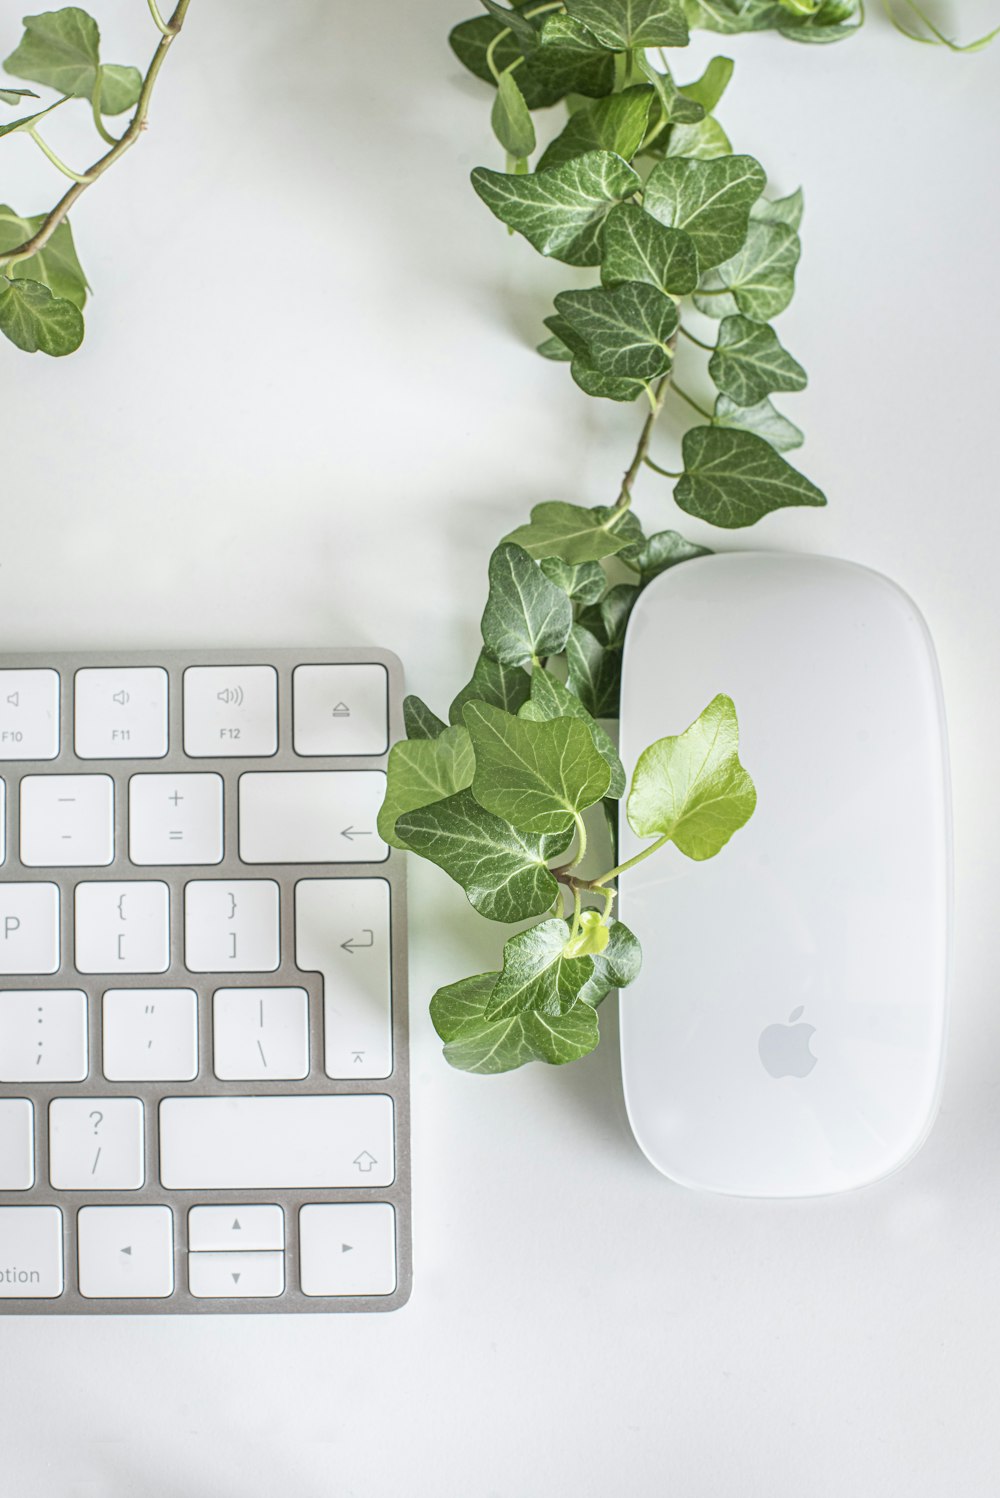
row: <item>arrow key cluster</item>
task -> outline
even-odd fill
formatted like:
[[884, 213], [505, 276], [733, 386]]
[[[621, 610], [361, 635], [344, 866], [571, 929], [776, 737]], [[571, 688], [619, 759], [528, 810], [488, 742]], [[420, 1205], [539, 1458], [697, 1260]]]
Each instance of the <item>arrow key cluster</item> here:
[[189, 1254], [189, 1284], [192, 1295], [198, 1298], [272, 1298], [282, 1294], [284, 1287], [284, 1216], [280, 1205], [256, 1204], [243, 1206], [208, 1206], [191, 1208], [188, 1218]]

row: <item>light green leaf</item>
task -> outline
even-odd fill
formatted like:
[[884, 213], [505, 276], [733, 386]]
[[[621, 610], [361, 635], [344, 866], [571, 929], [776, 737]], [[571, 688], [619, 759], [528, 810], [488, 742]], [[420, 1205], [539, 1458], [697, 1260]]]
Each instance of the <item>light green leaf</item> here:
[[501, 75], [491, 114], [491, 122], [494, 133], [506, 152], [517, 159], [525, 159], [535, 150], [536, 138], [532, 117], [512, 71], [508, 68]]
[[[614, 59], [608, 52], [601, 50], [585, 30], [566, 16], [548, 18], [568, 23], [563, 33], [546, 36], [548, 28], [543, 27], [534, 50], [527, 48], [514, 36], [506, 36], [496, 43], [492, 58], [501, 72], [524, 56], [524, 60], [517, 73], [518, 85], [530, 110], [551, 106], [568, 94], [600, 96], [610, 91], [613, 83]], [[487, 58], [488, 48], [504, 27], [491, 16], [480, 16], [457, 25], [449, 35], [450, 44], [458, 60], [476, 76], [491, 85], [496, 83]]]
[[602, 596], [607, 584], [606, 574], [598, 562], [589, 562], [573, 565], [568, 564], [560, 557], [541, 558], [540, 565], [544, 574], [570, 598], [584, 604], [594, 603]]
[[572, 839], [573, 827], [551, 837], [524, 833], [482, 807], [470, 791], [465, 790], [446, 799], [399, 816], [396, 829], [408, 848], [438, 865], [463, 887], [472, 905], [486, 918], [509, 924], [547, 913], [557, 896], [559, 886], [547, 867], [548, 861], [564, 852]]
[[725, 288], [717, 267], [703, 274], [693, 298], [695, 306], [705, 315], [719, 321], [724, 317], [735, 315], [740, 311], [733, 294]]
[[659, 739], [640, 754], [627, 803], [627, 819], [638, 837], [667, 837], [690, 859], [703, 860], [715, 856], [752, 815], [756, 802], [755, 784], [738, 759], [738, 725], [734, 704], [728, 696], [719, 694], [682, 734]]
[[611, 378], [650, 381], [670, 369], [673, 356], [670, 341], [676, 333], [678, 322], [677, 306], [672, 298], [645, 281], [629, 281], [610, 289], [604, 287], [559, 293], [554, 301], [559, 315], [583, 343], [580, 353], [588, 366]]
[[517, 934], [505, 942], [502, 972], [486, 1004], [486, 1018], [504, 1018], [529, 1011], [555, 1016], [566, 1014], [574, 1005], [581, 989], [593, 974], [594, 960], [588, 955], [572, 957], [567, 954], [569, 930], [565, 920], [555, 917]]
[[606, 220], [604, 230], [604, 251], [601, 266], [602, 282], [609, 287], [625, 282], [645, 282], [663, 292], [684, 296], [694, 290], [698, 279], [698, 264], [694, 243], [685, 231], [665, 227], [638, 205], [622, 204], [612, 209]]
[[34, 91], [26, 89], [18, 89], [0, 88], [0, 101], [7, 105], [16, 106], [25, 98], [32, 98], [36, 99], [40, 96]]
[[688, 29], [681, 0], [566, 0], [566, 8], [570, 15], [583, 24], [602, 45], [614, 51], [626, 51], [640, 48], [685, 46], [688, 42]]
[[773, 328], [739, 315], [725, 318], [721, 323], [717, 342], [708, 364], [709, 372], [718, 389], [743, 406], [756, 405], [772, 392], [802, 390], [807, 384], [806, 372], [781, 344]]
[[739, 311], [755, 321], [765, 323], [782, 312], [792, 299], [794, 292], [794, 276], [801, 252], [800, 240], [795, 230], [784, 224], [763, 222], [751, 219], [746, 239], [736, 255], [719, 266], [716, 273], [723, 285], [731, 290]]
[[624, 792], [626, 781], [625, 772], [616, 747], [606, 732], [593, 718], [577, 697], [545, 670], [533, 672], [531, 698], [520, 708], [518, 716], [533, 721], [551, 721], [560, 717], [573, 717], [587, 723], [596, 749], [608, 765], [611, 775], [606, 795], [618, 800]]
[[662, 572], [679, 563], [699, 556], [711, 554], [711, 549], [692, 543], [675, 531], [667, 530], [650, 536], [642, 549], [631, 563], [641, 574], [643, 586]]
[[484, 649], [478, 657], [470, 682], [456, 695], [448, 711], [451, 724], [463, 724], [463, 711], [467, 702], [480, 701], [514, 714], [528, 697], [531, 683], [528, 673], [519, 666], [510, 666], [499, 663]]
[[589, 909], [581, 912], [577, 923], [578, 927], [577, 934], [571, 937], [564, 951], [567, 957], [590, 956], [595, 958], [605, 951], [608, 945], [610, 936], [609, 929], [604, 923], [600, 912]]
[[641, 970], [642, 956], [640, 943], [628, 927], [621, 921], [614, 920], [610, 923], [608, 943], [604, 951], [594, 957], [594, 972], [579, 992], [578, 999], [584, 1003], [596, 1007], [611, 990], [624, 988], [633, 982]]
[[768, 398], [753, 406], [740, 406], [727, 395], [720, 394], [716, 401], [712, 425], [751, 432], [762, 438], [780, 453], [800, 447], [804, 439], [803, 433], [790, 421], [778, 412]]
[[623, 512], [605, 507], [587, 508], [553, 500], [535, 505], [532, 510], [530, 523], [521, 526], [502, 539], [506, 543], [517, 545], [535, 559], [557, 556], [570, 565], [593, 561], [615, 554], [629, 544], [626, 536], [617, 532], [615, 526]]
[[540, 722], [526, 721], [475, 701], [465, 707], [465, 721], [471, 735], [476, 761], [472, 792], [483, 807], [525, 832], [552, 835], [566, 831], [578, 814], [601, 799], [608, 792], [611, 776], [610, 767], [596, 748], [587, 724], [566, 717]]
[[812, 14], [795, 16], [781, 7], [776, 25], [780, 34], [791, 40], [813, 43], [830, 43], [847, 39], [859, 29], [863, 21], [863, 12], [860, 0], [824, 0]]
[[621, 650], [605, 647], [589, 629], [575, 623], [567, 638], [566, 649], [569, 687], [594, 718], [617, 718], [620, 694]]
[[701, 105], [707, 115], [712, 113], [728, 86], [734, 70], [733, 60], [723, 56], [716, 56], [711, 60], [698, 80], [681, 87], [681, 93]]
[[784, 224], [797, 231], [800, 227], [804, 208], [803, 190], [800, 188], [788, 196], [778, 199], [759, 198], [751, 210], [751, 218], [765, 223]]
[[411, 739], [437, 739], [445, 730], [447, 726], [416, 694], [410, 694], [404, 697], [403, 705], [404, 725], [407, 737]]
[[489, 594], [482, 620], [482, 637], [487, 650], [500, 664], [522, 666], [535, 658], [559, 653], [563, 649], [572, 620], [572, 608], [564, 593], [547, 579], [529, 555], [519, 546], [504, 542], [493, 552], [489, 567]]
[[599, 264], [601, 253], [601, 232], [606, 215], [616, 203], [634, 194], [640, 185], [638, 176], [622, 158], [608, 152], [594, 151], [545, 172], [525, 175], [506, 174], [477, 167], [471, 175], [474, 189], [497, 217], [525, 236], [540, 253], [579, 266]]
[[732, 145], [724, 129], [714, 117], [708, 116], [697, 124], [685, 125], [676, 125], [671, 128], [666, 147], [666, 156], [710, 160], [732, 155]]
[[[6, 274], [12, 279], [23, 279], [37, 282], [50, 290], [54, 297], [69, 301], [82, 310], [87, 298], [87, 282], [76, 255], [71, 227], [68, 221], [63, 221], [56, 229], [44, 247], [33, 255], [8, 267]], [[6, 205], [0, 207], [0, 253], [4, 253], [23, 244], [33, 236], [44, 223], [45, 214], [23, 219]]]
[[137, 102], [141, 92], [143, 80], [142, 75], [136, 67], [105, 64], [101, 68], [100, 111], [102, 115], [116, 116], [132, 108]]
[[736, 528], [753, 524], [763, 516], [779, 508], [798, 505], [821, 506], [827, 502], [821, 491], [789, 464], [764, 439], [746, 431], [700, 426], [688, 430], [682, 441], [685, 474], [674, 487], [674, 500], [686, 512], [720, 527]]
[[407, 848], [407, 842], [395, 830], [402, 814], [443, 801], [471, 784], [475, 767], [470, 737], [463, 725], [447, 728], [435, 738], [406, 739], [393, 745], [388, 756], [386, 794], [378, 815], [378, 833], [383, 840], [398, 848]]
[[610, 151], [628, 161], [636, 153], [645, 133], [654, 91], [650, 85], [639, 85], [585, 105], [573, 113], [563, 130], [548, 146], [538, 162], [538, 170], [543, 171], [595, 150]]
[[430, 1009], [432, 1023], [445, 1044], [444, 1057], [454, 1068], [482, 1075], [500, 1074], [536, 1060], [559, 1065], [576, 1060], [594, 1050], [599, 1039], [597, 1014], [588, 1004], [577, 1004], [566, 1014], [555, 1018], [528, 1011], [505, 1019], [487, 1019], [485, 1012], [489, 997], [500, 975], [488, 972], [439, 989], [432, 999]]
[[77, 6], [24, 17], [24, 34], [17, 48], [5, 61], [4, 68], [13, 75], [48, 86], [65, 95], [90, 98], [94, 90], [99, 62], [100, 37], [97, 21]]
[[752, 157], [741, 155], [705, 161], [682, 157], [669, 157], [657, 163], [647, 181], [643, 199], [645, 209], [666, 226], [685, 230], [695, 242], [700, 268], [710, 268], [735, 255], [747, 233], [750, 206], [762, 192], [766, 182], [765, 172]]
[[40, 351], [53, 356], [62, 356], [73, 352], [81, 343], [84, 331], [83, 317], [77, 306], [67, 299], [54, 297], [47, 287], [38, 282], [24, 279], [8, 279], [0, 275], [0, 331], [20, 349], [29, 353]]

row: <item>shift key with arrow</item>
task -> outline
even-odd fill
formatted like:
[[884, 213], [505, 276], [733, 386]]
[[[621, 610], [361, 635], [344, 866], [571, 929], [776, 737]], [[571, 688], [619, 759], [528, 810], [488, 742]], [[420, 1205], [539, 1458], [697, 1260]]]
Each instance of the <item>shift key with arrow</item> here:
[[319, 972], [323, 985], [325, 1049], [325, 1070], [330, 1079], [387, 1078], [392, 1074], [392, 1005], [390, 953], [390, 887], [386, 880], [377, 878], [304, 879], [297, 882], [295, 894], [295, 950], [297, 967], [306, 972]]

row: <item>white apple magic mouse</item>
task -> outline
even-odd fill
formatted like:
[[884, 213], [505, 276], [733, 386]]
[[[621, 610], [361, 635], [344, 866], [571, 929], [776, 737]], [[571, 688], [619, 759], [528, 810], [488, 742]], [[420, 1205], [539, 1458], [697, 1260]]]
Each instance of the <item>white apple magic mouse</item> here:
[[[839, 1192], [874, 1182], [907, 1161], [925, 1140], [935, 1113], [942, 1072], [950, 918], [950, 805], [943, 705], [933, 645], [922, 617], [906, 594], [880, 574], [845, 561], [792, 554], [736, 553], [694, 559], [661, 574], [638, 598], [625, 640], [621, 713], [622, 759], [630, 772], [646, 744], [684, 729], [719, 692], [734, 698], [740, 725], [740, 758], [758, 787], [756, 812], [714, 859], [693, 863], [671, 844], [621, 877], [620, 913], [643, 943], [643, 972], [620, 998], [624, 1098], [635, 1137], [652, 1164], [679, 1184], [744, 1196], [797, 1197]], [[644, 847], [622, 817], [621, 861]]]

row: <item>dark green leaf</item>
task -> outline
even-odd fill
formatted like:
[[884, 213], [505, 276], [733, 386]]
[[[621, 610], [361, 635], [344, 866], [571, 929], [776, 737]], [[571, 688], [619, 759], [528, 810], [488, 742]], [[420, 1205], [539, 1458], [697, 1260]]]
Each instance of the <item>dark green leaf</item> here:
[[655, 116], [650, 122], [650, 141], [646, 144], [652, 144], [655, 137], [661, 135], [662, 129], [668, 124], [686, 124], [695, 123], [704, 118], [705, 111], [702, 105], [689, 98], [678, 88], [669, 72], [658, 72], [646, 59], [643, 70], [656, 91], [658, 106]]
[[623, 513], [605, 507], [587, 508], [553, 500], [533, 506], [530, 524], [523, 525], [503, 538], [504, 542], [519, 546], [535, 559], [557, 556], [567, 563], [573, 565], [589, 561], [598, 561], [623, 549], [628, 543], [628, 538], [617, 530], [616, 523]]
[[504, 542], [493, 552], [489, 568], [489, 594], [482, 620], [482, 637], [487, 650], [499, 663], [519, 667], [535, 658], [559, 653], [563, 648], [572, 620], [572, 608], [564, 593], [547, 579], [529, 555], [519, 546]]
[[378, 833], [383, 840], [398, 848], [406, 848], [407, 842], [397, 831], [397, 823], [403, 814], [445, 800], [471, 784], [475, 767], [470, 738], [465, 726], [455, 726], [447, 729], [434, 738], [407, 739], [393, 744], [388, 757], [385, 798], [378, 814]]
[[0, 275], [0, 331], [21, 350], [30, 353], [40, 351], [53, 356], [63, 356], [78, 349], [83, 337], [84, 325], [80, 309], [68, 299], [54, 297], [47, 287], [38, 282], [20, 278], [11, 280]]
[[571, 598], [583, 604], [595, 603], [605, 591], [607, 580], [604, 570], [597, 562], [587, 562], [572, 566], [559, 557], [549, 557], [541, 559], [540, 566], [545, 575]]
[[710, 268], [731, 257], [739, 248], [747, 232], [750, 208], [765, 186], [766, 176], [759, 164], [750, 156], [726, 156], [716, 160], [700, 160], [671, 156], [656, 164], [647, 181], [644, 193], [644, 208], [666, 226], [685, 230], [695, 242], [700, 268]]
[[583, 24], [602, 45], [614, 51], [626, 51], [640, 48], [686, 46], [688, 41], [688, 29], [681, 0], [566, 0], [566, 8], [570, 15]]
[[662, 572], [675, 565], [699, 556], [711, 554], [711, 549], [690, 542], [673, 529], [651, 535], [642, 550], [631, 563], [640, 571], [644, 586]]
[[709, 372], [718, 389], [743, 406], [756, 405], [772, 392], [802, 390], [807, 384], [806, 372], [781, 344], [773, 328], [739, 315], [725, 318], [721, 323], [716, 347], [709, 360]]
[[536, 138], [532, 117], [512, 71], [508, 69], [501, 76], [492, 109], [491, 120], [493, 130], [499, 142], [510, 155], [519, 159], [525, 159], [535, 150]]
[[583, 106], [572, 114], [565, 128], [548, 146], [538, 162], [538, 170], [543, 171], [595, 150], [607, 150], [629, 161], [634, 156], [644, 136], [653, 97], [653, 88], [648, 85], [640, 85]]
[[[49, 289], [56, 298], [67, 300], [82, 310], [87, 298], [87, 282], [77, 258], [70, 223], [64, 220], [56, 229], [44, 247], [35, 254], [8, 267], [6, 274], [12, 279], [23, 279], [37, 282]], [[0, 253], [4, 253], [24, 243], [36, 233], [45, 220], [45, 214], [23, 219], [5, 205], [0, 207]]]
[[581, 989], [593, 975], [594, 960], [590, 955], [571, 957], [566, 951], [570, 931], [565, 920], [555, 917], [512, 937], [505, 943], [502, 972], [486, 1004], [486, 1018], [505, 1018], [525, 1012], [538, 1012], [552, 1016], [565, 1015], [574, 1005]]
[[444, 732], [447, 726], [417, 695], [409, 694], [404, 698], [403, 705], [404, 724], [407, 737], [411, 739], [436, 739]]
[[619, 583], [610, 589], [598, 606], [602, 622], [604, 643], [613, 646], [623, 643], [626, 628], [631, 611], [638, 596], [639, 588], [630, 583]]
[[572, 351], [557, 333], [553, 332], [550, 336], [537, 346], [537, 352], [545, 358], [555, 362], [570, 362], [573, 357]]
[[714, 110], [729, 84], [734, 68], [733, 60], [723, 56], [717, 56], [710, 61], [699, 79], [689, 84], [681, 86], [681, 93], [701, 105], [707, 114], [711, 114]]
[[[497, 42], [493, 55], [498, 70], [503, 71], [524, 56], [525, 62], [518, 69], [518, 83], [528, 107], [534, 109], [553, 105], [569, 93], [599, 96], [609, 91], [613, 82], [614, 57], [597, 48], [583, 29], [572, 23], [574, 31], [552, 39], [552, 45], [541, 46], [545, 33], [544, 26], [534, 48], [529, 48], [510, 35]], [[491, 16], [480, 16], [459, 24], [452, 31], [449, 40], [455, 55], [464, 66], [486, 83], [496, 84], [487, 59], [487, 51], [491, 43], [504, 27]], [[588, 45], [581, 45], [581, 38], [588, 38]], [[567, 22], [569, 17], [550, 17]]]
[[533, 672], [531, 698], [519, 709], [519, 716], [534, 721], [550, 721], [560, 717], [576, 717], [588, 725], [596, 748], [609, 766], [611, 778], [606, 795], [618, 800], [624, 792], [626, 782], [624, 770], [617, 749], [607, 733], [591, 716], [577, 697], [545, 670]]
[[628, 927], [621, 921], [613, 920], [610, 924], [609, 941], [605, 950], [594, 958], [594, 972], [579, 992], [578, 998], [585, 1003], [596, 1007], [611, 990], [624, 988], [633, 982], [641, 970], [642, 956], [640, 943]]
[[499, 663], [485, 649], [479, 654], [471, 680], [456, 696], [448, 710], [451, 724], [462, 724], [464, 707], [469, 701], [480, 701], [514, 714], [528, 697], [531, 683], [529, 674], [519, 666], [510, 666]]
[[601, 47], [586, 29], [566, 14], [547, 15], [541, 28], [539, 46], [531, 57], [531, 70], [549, 95], [561, 99], [567, 96], [602, 97], [611, 92], [614, 84], [614, 57]]
[[823, 493], [789, 464], [762, 438], [745, 431], [699, 426], [686, 432], [682, 444], [685, 472], [674, 488], [674, 500], [685, 511], [720, 527], [735, 528], [753, 524], [763, 516], [781, 507], [801, 505], [820, 506], [826, 503]]
[[716, 272], [722, 284], [732, 292], [739, 311], [755, 321], [765, 323], [782, 312], [790, 302], [794, 293], [794, 274], [802, 250], [796, 230], [784, 224], [762, 222], [751, 218], [745, 241], [734, 257], [722, 263]]
[[737, 429], [753, 433], [767, 441], [779, 452], [789, 451], [801, 446], [804, 438], [800, 429], [778, 412], [768, 398], [753, 406], [740, 406], [726, 395], [722, 394], [717, 397], [712, 424], [718, 427]]
[[608, 375], [597, 370], [579, 355], [573, 357], [571, 365], [571, 374], [576, 384], [590, 397], [605, 398], [621, 402], [632, 402], [647, 388], [642, 381]]
[[525, 832], [554, 836], [566, 831], [578, 814], [601, 799], [608, 791], [611, 775], [608, 764], [596, 748], [587, 723], [564, 717], [538, 722], [513, 717], [481, 703], [468, 703], [464, 712], [477, 760], [472, 792], [483, 807]]
[[602, 280], [607, 287], [626, 282], [645, 282], [663, 292], [686, 295], [694, 290], [698, 279], [698, 264], [694, 243], [685, 231], [665, 227], [637, 204], [621, 204], [610, 211], [604, 226], [604, 250], [601, 267]]
[[581, 625], [574, 625], [567, 640], [566, 649], [569, 687], [581, 701], [591, 715], [596, 718], [617, 718], [620, 693], [621, 651], [605, 647], [591, 632]]
[[639, 188], [639, 176], [619, 156], [596, 150], [543, 173], [517, 175], [476, 168], [472, 174], [473, 187], [496, 216], [526, 237], [539, 252], [574, 265], [592, 265], [600, 263], [602, 226], [609, 210], [618, 202], [632, 195]]
[[520, 43], [530, 48], [534, 46], [537, 40], [536, 29], [518, 8], [508, 8], [500, 4], [495, 0], [480, 0], [484, 7], [499, 24], [501, 29], [509, 29]]
[[678, 322], [677, 306], [672, 298], [645, 281], [627, 281], [611, 289], [603, 287], [557, 294], [555, 303], [558, 313], [584, 344], [581, 356], [589, 367], [610, 378], [649, 381], [666, 372], [672, 363], [671, 339], [676, 333]]
[[489, 997], [500, 975], [488, 972], [439, 989], [432, 999], [430, 1008], [432, 1023], [445, 1044], [444, 1057], [455, 1068], [482, 1075], [500, 1074], [535, 1060], [561, 1065], [586, 1055], [597, 1046], [599, 1038], [597, 1015], [588, 1004], [577, 1004], [566, 1014], [555, 1018], [528, 1011], [505, 1019], [487, 1020], [485, 1013]]

